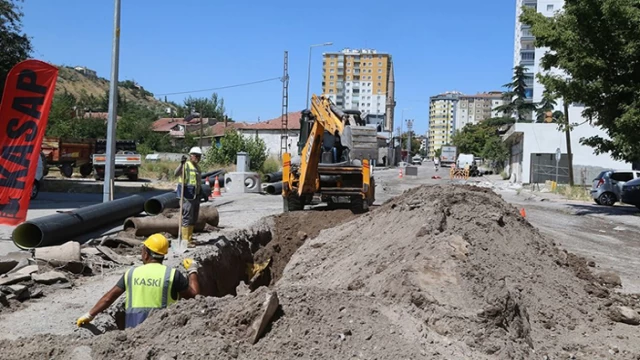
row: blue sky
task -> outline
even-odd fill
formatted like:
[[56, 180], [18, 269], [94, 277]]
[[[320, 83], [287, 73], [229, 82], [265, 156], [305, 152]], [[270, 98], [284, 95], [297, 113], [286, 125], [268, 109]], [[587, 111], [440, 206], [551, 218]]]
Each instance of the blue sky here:
[[[474, 0], [397, 0], [390, 2], [381, 0], [333, 2], [282, 0], [263, 1], [161, 0], [122, 0], [120, 80], [133, 79], [155, 94], [161, 94], [219, 87], [282, 76], [283, 50], [289, 50], [290, 82], [290, 111], [303, 109], [305, 102], [308, 50], [311, 44], [333, 42], [331, 47], [313, 49], [311, 93], [321, 92], [322, 51], [336, 51], [345, 48], [371, 48], [392, 54], [395, 64], [396, 86], [396, 127], [404, 112], [404, 118], [415, 118], [414, 129], [421, 134], [428, 129], [428, 97], [451, 89], [471, 93], [498, 89], [509, 80], [512, 66], [515, 6], [515, 0], [478, 1]], [[24, 30], [32, 39], [36, 58], [62, 65], [82, 65], [96, 70], [99, 76], [109, 78], [113, 23], [113, 0], [26, 0], [24, 4]], [[272, 81], [261, 84], [218, 91], [234, 119], [244, 121], [266, 120], [279, 116], [281, 109], [282, 82]], [[174, 95], [167, 98], [180, 102], [188, 95]], [[209, 96], [211, 92], [201, 92], [192, 96]]]

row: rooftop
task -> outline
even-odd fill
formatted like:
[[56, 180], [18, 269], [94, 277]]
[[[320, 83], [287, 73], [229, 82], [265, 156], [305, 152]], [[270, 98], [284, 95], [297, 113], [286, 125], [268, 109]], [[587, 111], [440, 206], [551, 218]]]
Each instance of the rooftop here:
[[[242, 129], [253, 130], [280, 130], [282, 127], [282, 117], [278, 115], [278, 117], [267, 121], [254, 123], [250, 123], [246, 124]], [[300, 130], [300, 125], [301, 111], [288, 113], [288, 129], [295, 130]]]

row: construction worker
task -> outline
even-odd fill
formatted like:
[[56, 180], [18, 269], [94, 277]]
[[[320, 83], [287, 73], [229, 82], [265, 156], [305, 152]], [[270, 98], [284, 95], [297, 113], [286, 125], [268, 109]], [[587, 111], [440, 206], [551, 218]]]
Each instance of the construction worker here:
[[131, 268], [125, 272], [116, 285], [99, 300], [92, 309], [77, 320], [77, 327], [90, 323], [96, 316], [114, 303], [122, 294], [126, 291], [125, 306], [125, 328], [133, 328], [143, 322], [153, 310], [166, 307], [174, 303], [180, 298], [192, 298], [199, 294], [199, 285], [197, 275], [199, 264], [191, 259], [184, 259], [183, 264], [188, 273], [187, 277], [177, 271], [162, 264], [164, 257], [168, 252], [169, 244], [167, 239], [161, 234], [153, 234], [143, 242], [142, 251], [142, 259], [143, 265]]
[[[184, 196], [182, 200], [182, 225], [181, 232], [182, 240], [187, 241], [188, 247], [192, 248], [196, 246], [192, 241], [193, 230], [198, 218], [200, 205], [201, 179], [201, 171], [198, 165], [202, 156], [202, 151], [200, 147], [194, 147], [189, 151], [190, 157], [188, 161], [186, 155], [182, 157], [181, 163], [176, 169], [174, 174], [178, 179], [179, 184], [177, 189], [179, 197]], [[183, 191], [182, 184], [186, 184]]]

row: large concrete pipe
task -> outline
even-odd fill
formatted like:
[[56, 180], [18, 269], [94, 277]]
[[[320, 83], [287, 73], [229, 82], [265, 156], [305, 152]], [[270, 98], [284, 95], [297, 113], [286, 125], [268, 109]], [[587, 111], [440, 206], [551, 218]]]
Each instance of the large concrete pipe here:
[[269, 194], [273, 195], [277, 195], [282, 193], [282, 182], [276, 182], [278, 183], [267, 184], [265, 191]]
[[279, 172], [270, 173], [265, 175], [264, 176], [265, 182], [269, 183], [273, 183], [282, 181], [282, 173], [281, 171]]
[[172, 208], [179, 208], [179, 200], [177, 197], [176, 193], [172, 191], [161, 195], [155, 196], [147, 200], [144, 205], [144, 211], [149, 215], [157, 215], [162, 213], [165, 209]]
[[30, 249], [45, 246], [58, 245], [105, 226], [135, 215], [143, 211], [146, 198], [140, 195], [132, 195], [127, 197], [112, 201], [88, 206], [65, 212], [46, 216], [27, 221], [17, 226], [12, 233], [12, 239], [17, 247], [23, 249]]
[[[157, 233], [168, 233], [177, 237], [179, 230], [179, 213], [172, 217], [160, 216], [146, 217], [132, 217], [125, 220], [124, 225], [125, 230], [134, 229], [134, 236], [148, 236]], [[198, 220], [194, 228], [194, 232], [202, 232], [205, 228], [206, 224], [213, 226], [218, 226], [219, 222], [219, 214], [217, 208], [210, 206], [204, 206], [200, 208]]]

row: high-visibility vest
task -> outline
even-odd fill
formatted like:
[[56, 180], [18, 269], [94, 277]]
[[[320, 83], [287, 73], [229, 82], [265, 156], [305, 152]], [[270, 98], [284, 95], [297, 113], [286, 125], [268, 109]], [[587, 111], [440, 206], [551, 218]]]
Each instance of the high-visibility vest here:
[[167, 307], [178, 300], [171, 297], [171, 290], [176, 270], [158, 263], [150, 263], [145, 265], [140, 266], [129, 269], [125, 274], [125, 286], [126, 290], [125, 307], [125, 328], [131, 328], [135, 327], [144, 321], [153, 310]]
[[178, 180], [177, 195], [179, 198], [181, 195], [181, 188], [183, 181], [186, 180], [186, 185], [184, 191], [184, 198], [192, 200], [197, 199], [200, 192], [201, 185], [199, 180], [200, 174], [199, 168], [190, 161], [186, 161], [184, 165], [184, 179], [181, 175]]

